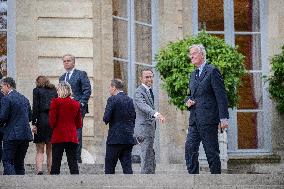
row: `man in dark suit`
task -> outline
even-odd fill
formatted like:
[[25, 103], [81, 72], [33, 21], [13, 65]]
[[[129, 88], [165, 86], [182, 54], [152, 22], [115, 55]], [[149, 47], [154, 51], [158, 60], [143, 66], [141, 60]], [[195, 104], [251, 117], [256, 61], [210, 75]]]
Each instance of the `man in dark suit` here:
[[1, 89], [5, 96], [1, 99], [0, 123], [6, 124], [4, 128], [3, 145], [3, 158], [4, 174], [9, 175], [25, 175], [24, 163], [24, 159], [29, 145], [29, 142], [33, 140], [31, 129], [29, 123], [31, 120], [31, 108], [28, 99], [21, 94], [15, 90], [16, 84], [13, 78], [8, 77], [1, 80]]
[[155, 110], [154, 95], [152, 90], [153, 80], [154, 75], [151, 69], [143, 69], [141, 73], [140, 79], [142, 84], [136, 89], [134, 97], [134, 103], [137, 116], [135, 123], [135, 136], [138, 138], [143, 138], [143, 143], [142, 141], [140, 145], [141, 149], [140, 159], [141, 157], [141, 174], [154, 174], [156, 166], [154, 146], [154, 142], [156, 125], [156, 120], [162, 121], [162, 123], [166, 120], [162, 114]]
[[[81, 70], [75, 69], [75, 58], [72, 54], [67, 54], [62, 57], [64, 68], [66, 71], [66, 73], [62, 75], [59, 79], [59, 82], [64, 81], [68, 82], [71, 86], [72, 90], [72, 97], [80, 103], [81, 107], [82, 119], [84, 118], [86, 113], [88, 113], [88, 101], [90, 97], [91, 93], [91, 87], [89, 79], [86, 72]], [[77, 157], [78, 163], [82, 163], [81, 153], [82, 149], [82, 128], [78, 128], [80, 129], [77, 129], [77, 134], [79, 142], [77, 152]]]
[[[3, 128], [1, 128], [5, 125], [0, 123], [0, 163], [2, 161], [3, 147], [2, 143], [3, 145]], [[1, 101], [1, 100], [4, 95], [1, 91], [0, 93], [0, 103]], [[0, 104], [0, 110], [1, 108], [1, 102]]]
[[211, 174], [221, 174], [221, 165], [218, 138], [218, 126], [222, 130], [228, 127], [228, 120], [229, 116], [228, 109], [228, 102], [223, 79], [218, 69], [216, 69], [213, 65], [206, 63], [206, 52], [204, 46], [200, 44], [197, 45], [194, 45], [189, 48], [189, 56], [192, 62], [197, 68], [190, 76], [190, 82], [189, 86], [190, 92], [190, 96], [185, 101], [190, 111], [189, 126], [188, 133], [185, 145], [185, 156], [188, 173], [193, 174], [198, 174], [199, 170], [198, 153], [200, 142], [202, 142], [206, 155]]
[[135, 143], [133, 136], [135, 124], [136, 115], [134, 107], [133, 100], [129, 97], [123, 92], [124, 85], [122, 81], [118, 79], [112, 80], [110, 85], [109, 90], [111, 97], [108, 98], [103, 119], [105, 124], [109, 124], [109, 128], [107, 140], [105, 162], [105, 174], [115, 174], [115, 169], [118, 159], [120, 160], [123, 170], [123, 174], [133, 174], [132, 167], [132, 163], [131, 158], [132, 148]]

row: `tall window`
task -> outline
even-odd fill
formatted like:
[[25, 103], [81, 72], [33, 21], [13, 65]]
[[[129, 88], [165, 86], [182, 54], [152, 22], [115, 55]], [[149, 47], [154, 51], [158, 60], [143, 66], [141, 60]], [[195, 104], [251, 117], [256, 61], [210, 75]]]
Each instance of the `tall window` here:
[[270, 147], [266, 144], [270, 142], [265, 135], [268, 125], [264, 124], [265, 114], [265, 110], [263, 109], [264, 91], [262, 76], [263, 76], [263, 66], [264, 62], [261, 57], [263, 57], [262, 51], [264, 46], [262, 42], [263, 34], [261, 15], [263, 13], [264, 1], [260, 0], [217, 0], [213, 1], [209, 0], [195, 0], [194, 5], [198, 12], [195, 12], [195, 20], [193, 20], [195, 30], [195, 34], [202, 29], [204, 29], [209, 33], [218, 37], [225, 39], [227, 43], [233, 46], [237, 45], [239, 50], [245, 57], [245, 66], [248, 74], [242, 78], [243, 85], [238, 89], [237, 93], [240, 97], [240, 101], [235, 110], [231, 111], [231, 115], [230, 115], [232, 122], [229, 132], [228, 142], [229, 152], [233, 153], [252, 152], [268, 152]]
[[[157, 49], [156, 24], [157, 4], [157, 0], [112, 0], [113, 14], [113, 51], [114, 73], [114, 77], [122, 79], [127, 82], [127, 87], [125, 90], [129, 96], [133, 97], [135, 90], [140, 83], [139, 77], [140, 75], [141, 69], [148, 68], [152, 68], [156, 65], [153, 59]], [[154, 95], [158, 96], [157, 92], [158, 80], [157, 74], [155, 74], [155, 69], [152, 69], [154, 73], [154, 91]], [[158, 152], [159, 144], [159, 129], [156, 130], [155, 145], [155, 151]], [[132, 152], [133, 155], [139, 157], [139, 148], [134, 148]], [[156, 158], [159, 162], [159, 153], [156, 153]], [[139, 162], [139, 158], [134, 158], [134, 162]], [[158, 108], [158, 99], [155, 103]]]
[[112, 0], [113, 14], [113, 50], [114, 72], [114, 77], [122, 79], [127, 82], [127, 88], [126, 90], [130, 96], [132, 96], [136, 88], [140, 83], [139, 76], [141, 69], [154, 67], [153, 57], [156, 49], [152, 44], [155, 44], [154, 19], [153, 10], [155, 7], [155, 0]]
[[0, 75], [1, 79], [2, 77], [7, 75], [7, 0], [0, 0]]

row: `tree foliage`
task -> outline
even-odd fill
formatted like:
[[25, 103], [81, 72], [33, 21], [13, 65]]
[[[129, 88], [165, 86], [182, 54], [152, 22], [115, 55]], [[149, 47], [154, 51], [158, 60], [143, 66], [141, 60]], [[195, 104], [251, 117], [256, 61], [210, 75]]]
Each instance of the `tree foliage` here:
[[282, 47], [282, 51], [281, 53], [274, 56], [273, 57], [271, 61], [272, 67], [272, 73], [270, 77], [268, 78], [269, 82], [269, 92], [272, 98], [276, 103], [276, 107], [279, 113], [284, 113], [284, 44]]
[[195, 69], [188, 56], [188, 47], [194, 44], [202, 44], [206, 47], [207, 62], [216, 66], [220, 70], [224, 80], [229, 102], [229, 107], [236, 107], [238, 101], [238, 97], [236, 93], [241, 81], [240, 79], [245, 73], [245, 68], [243, 63], [244, 57], [242, 54], [237, 52], [237, 48], [233, 48], [227, 44], [226, 44], [224, 40], [210, 35], [202, 31], [198, 36], [190, 37], [175, 42], [171, 42], [165, 47], [159, 50], [159, 51], [155, 58], [157, 62], [156, 68], [160, 75], [163, 82], [163, 87], [166, 91], [170, 99], [170, 102], [182, 110], [187, 109], [183, 101], [188, 96], [189, 90], [188, 92], [189, 74]]

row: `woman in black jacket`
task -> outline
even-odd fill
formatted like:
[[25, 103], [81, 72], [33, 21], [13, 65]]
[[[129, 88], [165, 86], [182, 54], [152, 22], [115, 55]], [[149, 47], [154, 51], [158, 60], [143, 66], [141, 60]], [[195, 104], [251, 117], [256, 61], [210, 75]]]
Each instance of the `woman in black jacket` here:
[[46, 146], [47, 163], [48, 173], [49, 175], [51, 170], [52, 158], [52, 147], [50, 141], [52, 133], [52, 130], [49, 125], [48, 120], [48, 115], [49, 111], [50, 103], [52, 99], [57, 97], [57, 93], [56, 89], [54, 85], [50, 83], [49, 79], [45, 76], [38, 76], [36, 80], [36, 88], [33, 89], [33, 113], [32, 120], [34, 136], [34, 143], [36, 143], [36, 164], [37, 174], [43, 174], [42, 167], [44, 159], [44, 147]]

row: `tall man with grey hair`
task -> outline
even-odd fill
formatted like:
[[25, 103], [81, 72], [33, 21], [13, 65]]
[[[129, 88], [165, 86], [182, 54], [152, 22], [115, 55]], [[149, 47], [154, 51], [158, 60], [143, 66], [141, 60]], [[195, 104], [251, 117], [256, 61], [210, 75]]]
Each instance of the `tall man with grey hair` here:
[[141, 73], [140, 79], [142, 84], [136, 89], [134, 97], [134, 102], [136, 113], [135, 129], [134, 132], [137, 138], [143, 139], [143, 143], [142, 141], [140, 145], [141, 149], [140, 159], [141, 157], [141, 174], [154, 174], [155, 172], [156, 163], [155, 160], [154, 143], [156, 124], [156, 119], [164, 123], [165, 119], [163, 115], [155, 110], [154, 100], [154, 95], [152, 90], [153, 80], [154, 75], [151, 69], [143, 69]]
[[[70, 54], [66, 54], [62, 57], [64, 69], [67, 71], [59, 78], [59, 82], [64, 81], [68, 82], [71, 86], [72, 90], [72, 97], [80, 103], [81, 107], [82, 119], [86, 116], [84, 115], [89, 112], [88, 109], [88, 101], [90, 97], [91, 93], [91, 87], [89, 79], [86, 72], [81, 70], [75, 69], [75, 57]], [[82, 128], [78, 128], [80, 129], [77, 129], [77, 134], [79, 142], [77, 152], [77, 157], [78, 163], [82, 163], [81, 153], [82, 149]]]
[[200, 44], [189, 46], [189, 58], [191, 59], [191, 63], [196, 66], [196, 70], [191, 73], [189, 86], [190, 94], [185, 100], [185, 102], [189, 109], [190, 113], [188, 133], [185, 145], [185, 157], [187, 169], [189, 174], [199, 174], [199, 169], [198, 154], [200, 142], [202, 142], [205, 151], [211, 174], [221, 174], [221, 165], [218, 138], [218, 126], [222, 130], [228, 127], [228, 120], [229, 116], [228, 109], [228, 101], [223, 79], [218, 69], [206, 62], [206, 52], [204, 46]]

